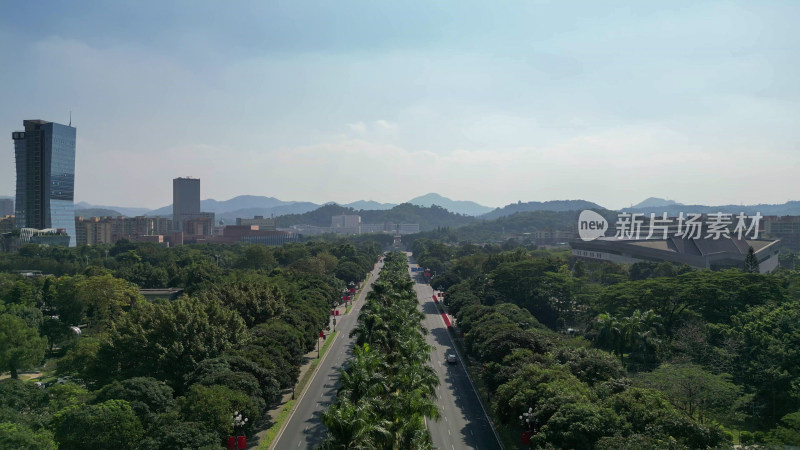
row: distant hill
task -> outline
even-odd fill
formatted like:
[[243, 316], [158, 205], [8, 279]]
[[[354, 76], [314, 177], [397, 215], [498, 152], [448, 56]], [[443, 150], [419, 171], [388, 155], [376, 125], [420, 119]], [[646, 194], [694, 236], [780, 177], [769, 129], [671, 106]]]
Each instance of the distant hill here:
[[77, 217], [89, 218], [92, 217], [116, 217], [126, 215], [116, 210], [101, 208], [88, 208], [86, 209], [75, 209], [73, 214]]
[[474, 216], [478, 216], [492, 211], [491, 207], [484, 206], [471, 201], [458, 201], [447, 198], [435, 193], [430, 193], [425, 195], [413, 198], [408, 203], [419, 206], [428, 207], [435, 205], [439, 206], [453, 213]]
[[[252, 209], [256, 208], [267, 209], [298, 202], [282, 201], [272, 197], [246, 195], [242, 195], [223, 201], [218, 201], [214, 199], [201, 200], [201, 211], [208, 212], [213, 212], [217, 214], [225, 213], [243, 209]], [[172, 216], [172, 204], [155, 210], [150, 211], [146, 214], [156, 216]]]
[[355, 210], [388, 210], [398, 205], [389, 203], [382, 203], [370, 200], [368, 201], [361, 200], [343, 205], [342, 206], [354, 209]]
[[[84, 202], [77, 202], [75, 205], [76, 212], [79, 210], [103, 210], [115, 212], [117, 216], [122, 215], [132, 217], [144, 215], [150, 210], [146, 208], [128, 207], [109, 206], [103, 205], [95, 205]], [[82, 216], [87, 217], [85, 214]], [[87, 216], [92, 217], [94, 216]]]
[[[439, 239], [449, 242], [464, 242], [481, 243], [501, 241], [511, 235], [520, 235], [537, 231], [549, 231], [553, 230], [566, 231], [575, 231], [578, 221], [580, 210], [558, 211], [538, 210], [540, 211], [525, 211], [491, 220], [482, 220], [456, 228], [430, 231], [416, 235], [416, 238], [424, 238]], [[617, 219], [617, 213], [613, 211], [602, 209], [596, 210], [611, 223]]]
[[654, 197], [650, 197], [641, 202], [637, 204], [632, 206], [632, 208], [637, 208], [660, 207], [672, 205], [682, 205], [674, 201]]
[[498, 208], [479, 217], [482, 219], [489, 220], [512, 215], [520, 212], [533, 211], [552, 211], [556, 212], [573, 211], [581, 211], [587, 209], [605, 209], [596, 203], [583, 200], [554, 200], [556, 201], [534, 202], [521, 202], [507, 205], [502, 208]]
[[439, 206], [425, 207], [404, 203], [387, 210], [363, 210], [359, 211], [336, 204], [327, 204], [315, 210], [301, 214], [292, 214], [276, 217], [276, 224], [280, 227], [286, 227], [303, 224], [324, 227], [331, 226], [331, 216], [344, 214], [349, 215], [357, 214], [361, 216], [362, 222], [371, 224], [387, 222], [400, 223], [418, 223], [421, 230], [430, 230], [439, 227], [456, 227], [476, 221], [473, 217], [452, 213]]
[[[267, 218], [275, 216], [280, 216], [290, 214], [301, 214], [312, 211], [320, 207], [318, 204], [307, 202], [293, 202], [282, 205], [276, 206], [269, 208], [248, 208], [220, 213], [216, 213], [216, 221], [222, 220], [227, 224], [235, 224], [236, 218], [252, 218], [255, 216], [261, 216]], [[330, 218], [327, 220], [330, 222]]]
[[622, 211], [648, 214], [653, 213], [660, 215], [665, 212], [670, 216], [678, 216], [682, 211], [684, 214], [697, 213], [713, 213], [720, 212], [734, 214], [742, 212], [748, 215], [753, 215], [758, 212], [763, 216], [776, 215], [776, 216], [787, 215], [800, 215], [800, 201], [791, 201], [781, 204], [734, 205], [720, 205], [716, 206], [700, 205], [687, 205], [678, 203], [670, 205], [659, 206], [641, 207], [635, 206], [631, 208], [623, 208]]

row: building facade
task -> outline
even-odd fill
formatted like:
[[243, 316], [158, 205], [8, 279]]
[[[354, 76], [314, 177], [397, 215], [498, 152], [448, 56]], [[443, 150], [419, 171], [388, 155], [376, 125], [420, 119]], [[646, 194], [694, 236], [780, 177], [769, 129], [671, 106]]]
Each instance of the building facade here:
[[258, 230], [276, 230], [276, 224], [275, 219], [271, 218], [265, 218], [262, 216], [255, 216], [251, 219], [247, 218], [236, 218], [236, 226], [249, 226], [254, 225], [258, 226]]
[[187, 216], [196, 215], [201, 212], [200, 199], [200, 179], [188, 178], [177, 178], [173, 179], [173, 223], [174, 231], [184, 231], [183, 226], [185, 220], [187, 220]]
[[734, 237], [726, 236], [716, 240], [710, 239], [694, 239], [676, 236], [673, 232], [665, 239], [624, 239], [613, 237], [601, 237], [590, 241], [576, 240], [571, 242], [572, 256], [580, 259], [628, 264], [644, 261], [669, 262], [680, 265], [685, 264], [695, 268], [717, 270], [728, 268], [744, 268], [746, 255], [751, 247], [754, 251], [761, 273], [768, 273], [778, 268], [781, 242], [777, 240], [765, 239], [738, 239]]
[[166, 218], [158, 217], [148, 217], [144, 216], [130, 217], [118, 216], [120, 217], [94, 217], [90, 218], [76, 217], [75, 224], [77, 245], [113, 244], [122, 239], [138, 242], [161, 242], [155, 236], [168, 236], [172, 229], [172, 221]]
[[776, 239], [780, 239], [783, 246], [793, 251], [800, 251], [800, 216], [783, 216], [779, 217], [773, 216], [767, 216], [763, 218], [764, 232], [765, 236]]
[[69, 246], [76, 246], [76, 234], [74, 224], [74, 184], [76, 128], [42, 120], [23, 120], [24, 130], [11, 133], [15, 148], [16, 169], [17, 177], [16, 183], [15, 224], [16, 228], [49, 229], [63, 230], [69, 237]]
[[358, 215], [338, 215], [332, 216], [331, 223], [331, 228], [337, 228], [358, 229], [361, 224], [361, 217]]

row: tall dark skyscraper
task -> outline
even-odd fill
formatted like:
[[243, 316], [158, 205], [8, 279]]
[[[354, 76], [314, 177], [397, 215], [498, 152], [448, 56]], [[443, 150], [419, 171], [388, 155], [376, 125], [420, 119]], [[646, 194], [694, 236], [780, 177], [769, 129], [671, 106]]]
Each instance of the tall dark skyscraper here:
[[200, 179], [188, 178], [177, 178], [173, 179], [173, 226], [176, 231], [184, 231], [183, 222], [190, 218], [195, 217], [201, 213], [200, 198]]
[[70, 246], [76, 246], [74, 210], [74, 184], [76, 137], [76, 128], [56, 123], [39, 120], [23, 120], [24, 130], [11, 133], [15, 148], [17, 182], [16, 186], [15, 219], [15, 227], [20, 228], [46, 229], [50, 228], [63, 229], [70, 235]]

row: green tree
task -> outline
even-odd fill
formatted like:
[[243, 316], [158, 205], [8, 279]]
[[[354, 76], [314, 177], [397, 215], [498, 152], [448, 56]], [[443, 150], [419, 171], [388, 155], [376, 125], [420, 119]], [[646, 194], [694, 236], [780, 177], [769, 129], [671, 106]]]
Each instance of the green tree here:
[[87, 443], [91, 443], [92, 447], [107, 449], [136, 449], [144, 431], [139, 420], [128, 402], [123, 400], [109, 400], [100, 404], [85, 406], [75, 406], [67, 409], [55, 415], [53, 419], [55, 434], [55, 439], [59, 445], [59, 449], [68, 450], [81, 450], [86, 448]]
[[46, 430], [35, 431], [23, 425], [6, 422], [0, 422], [0, 448], [11, 449], [50, 450], [55, 450], [58, 448], [54, 442], [52, 433]]
[[56, 384], [47, 388], [46, 393], [48, 400], [48, 408], [51, 413], [55, 414], [67, 408], [75, 406], [82, 406], [86, 401], [89, 396], [88, 391], [83, 387], [74, 383], [68, 382], [69, 383]]
[[96, 370], [97, 381], [103, 382], [137, 376], [149, 376], [165, 381], [179, 393], [183, 391], [185, 376], [194, 371], [200, 361], [231, 351], [250, 337], [244, 323], [238, 314], [226, 308], [218, 301], [204, 301], [190, 297], [183, 297], [175, 301], [160, 303], [139, 302], [127, 313], [120, 315], [112, 324], [108, 337], [100, 346], [96, 361], [97, 367], [105, 368], [105, 373]]
[[208, 428], [207, 424], [196, 422], [187, 422], [181, 421], [177, 418], [169, 417], [159, 423], [157, 428], [154, 429], [140, 442], [139, 449], [144, 450], [168, 450], [181, 449], [204, 450], [221, 450], [219, 434]]
[[46, 318], [43, 322], [40, 328], [40, 331], [43, 336], [47, 338], [49, 355], [52, 356], [54, 346], [61, 343], [70, 336], [72, 335], [72, 330], [66, 325], [58, 319], [52, 318]]
[[0, 371], [10, 370], [12, 378], [17, 379], [19, 370], [23, 370], [36, 366], [43, 360], [47, 343], [45, 338], [40, 337], [36, 329], [27, 325], [24, 320], [9, 314], [1, 314], [0, 319]]
[[47, 417], [45, 415], [47, 408], [47, 395], [44, 391], [33, 384], [16, 379], [8, 378], [0, 381], [0, 422], [10, 422], [22, 424], [35, 430], [40, 428], [46, 424]]
[[533, 440], [535, 443], [549, 444], [557, 448], [592, 448], [597, 440], [604, 436], [612, 436], [616, 434], [628, 434], [628, 424], [615, 414], [613, 410], [591, 403], [577, 402], [564, 404], [547, 420]]
[[114, 399], [124, 400], [128, 402], [135, 413], [145, 427], [150, 426], [155, 423], [159, 414], [164, 412], [174, 404], [173, 391], [169, 386], [151, 377], [135, 377], [120, 381], [116, 381], [105, 386], [95, 394], [94, 403], [100, 403]]
[[389, 424], [377, 414], [373, 405], [366, 402], [355, 404], [345, 397], [338, 401], [322, 414], [322, 421], [328, 432], [326, 439], [320, 448], [327, 450], [381, 448], [380, 443], [385, 442], [390, 439], [391, 433], [387, 428]]
[[215, 431], [220, 439], [230, 435], [233, 431], [232, 419], [234, 412], [239, 411], [252, 422], [255, 418], [260, 417], [257, 412], [247, 408], [251, 402], [244, 393], [236, 391], [224, 386], [204, 386], [196, 383], [189, 390], [186, 396], [178, 399], [177, 404], [182, 416], [185, 421], [202, 423], [210, 429]]
[[116, 278], [110, 275], [105, 275], [88, 278], [80, 282], [77, 287], [77, 294], [82, 303], [86, 305], [86, 315], [90, 327], [97, 329], [105, 327], [112, 318], [119, 316], [123, 309], [129, 308], [139, 300], [143, 299], [137, 286], [124, 280]]
[[[698, 423], [674, 407], [663, 393], [654, 389], [639, 388], [633, 387], [613, 395], [603, 400], [603, 404], [625, 420], [629, 425], [632, 433], [630, 437], [632, 443], [646, 436], [645, 442], [661, 442], [661, 448], [714, 448], [729, 441], [727, 437], [717, 426], [705, 426]], [[649, 443], [642, 448], [652, 448]], [[606, 442], [610, 446], [610, 439]]]
[[266, 246], [251, 244], [246, 247], [236, 262], [236, 267], [244, 269], [263, 270], [268, 271], [277, 266], [277, 262], [271, 251]]
[[702, 424], [710, 418], [721, 418], [727, 416], [731, 409], [742, 394], [742, 388], [731, 382], [731, 376], [727, 374], [713, 374], [696, 365], [690, 364], [682, 365], [664, 364], [652, 372], [644, 375], [644, 384], [664, 392], [675, 407], [683, 411], [689, 416], [696, 419]]
[[55, 310], [54, 313], [59, 316], [59, 320], [67, 326], [75, 326], [80, 324], [83, 319], [85, 309], [85, 305], [79, 293], [79, 286], [84, 279], [81, 275], [74, 277], [61, 277], [57, 282], [55, 288], [55, 293], [52, 298], [52, 305]]
[[226, 307], [237, 312], [249, 327], [255, 326], [281, 314], [285, 307], [285, 298], [279, 287], [268, 279], [261, 276], [244, 276], [226, 279], [222, 282], [213, 284], [198, 294], [199, 298], [206, 301], [216, 298]]
[[760, 273], [759, 263], [758, 259], [755, 254], [753, 247], [749, 247], [748, 253], [745, 258], [744, 266], [744, 271], [748, 273]]
[[347, 283], [357, 283], [364, 279], [366, 272], [354, 262], [348, 261], [339, 263], [335, 273], [337, 278]]
[[800, 446], [800, 411], [784, 416], [777, 427], [768, 432], [765, 439], [766, 443], [772, 444], [783, 445]]

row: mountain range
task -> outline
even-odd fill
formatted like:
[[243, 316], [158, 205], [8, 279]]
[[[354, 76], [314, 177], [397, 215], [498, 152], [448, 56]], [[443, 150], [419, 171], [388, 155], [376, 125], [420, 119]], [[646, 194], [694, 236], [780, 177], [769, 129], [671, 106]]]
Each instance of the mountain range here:
[[648, 214], [653, 213], [660, 215], [665, 212], [670, 216], [678, 216], [682, 211], [684, 214], [699, 213], [715, 213], [720, 212], [725, 213], [736, 214], [743, 213], [747, 215], [752, 215], [759, 213], [764, 216], [800, 215], [800, 201], [791, 201], [781, 204], [732, 205], [720, 205], [714, 206], [694, 204], [685, 204], [663, 199], [651, 197], [640, 203], [624, 209], [620, 210], [624, 212], [641, 213]]
[[[233, 223], [237, 217], [301, 215], [316, 210], [325, 205], [336, 205], [363, 216], [368, 211], [387, 211], [399, 205], [368, 200], [362, 200], [345, 204], [330, 202], [323, 204], [300, 201], [283, 201], [273, 197], [242, 195], [223, 201], [209, 199], [201, 201], [201, 211], [215, 212], [217, 219], [229, 224]], [[471, 201], [456, 201], [435, 193], [431, 193], [411, 199], [405, 203], [425, 207], [437, 205], [453, 213], [477, 218], [483, 220], [491, 220], [512, 215], [519, 212], [546, 211], [560, 212], [590, 209], [606, 209], [596, 203], [583, 200], [565, 200], [518, 202], [494, 209]], [[759, 213], [763, 216], [774, 215], [800, 215], [800, 201], [790, 201], [780, 204], [732, 205], [719, 205], [715, 206], [683, 203], [656, 197], [650, 197], [630, 207], [623, 208], [619, 211], [661, 215], [665, 212], [671, 216], [676, 216], [680, 213], [710, 213], [719, 212], [735, 214], [742, 212], [748, 215]], [[74, 214], [86, 217], [111, 216], [125, 215], [130, 217], [140, 215], [171, 217], [172, 205], [156, 209], [98, 205], [90, 204], [86, 202], [77, 202]], [[14, 198], [10, 196], [0, 196], [0, 198]]]
[[587, 209], [606, 209], [595, 203], [583, 200], [553, 200], [555, 201], [535, 202], [537, 201], [512, 203], [501, 208], [497, 208], [490, 212], [481, 216], [480, 219], [490, 220], [513, 215], [514, 214], [520, 212], [545, 211], [561, 212], [570, 211], [579, 211]]
[[[235, 222], [236, 217], [252, 217], [258, 215], [265, 217], [301, 214], [315, 210], [325, 205], [334, 204], [357, 211], [380, 211], [389, 210], [399, 205], [390, 203], [382, 203], [370, 200], [363, 200], [345, 204], [339, 204], [335, 202], [320, 204], [298, 201], [283, 201], [273, 197], [242, 195], [223, 201], [208, 199], [201, 201], [201, 210], [207, 212], [214, 212], [217, 219], [229, 223]], [[492, 211], [492, 208], [470, 201], [456, 201], [434, 193], [424, 195], [414, 198], [405, 203], [425, 207], [436, 205], [456, 214], [471, 216], [477, 216]], [[172, 205], [165, 206], [151, 211], [145, 208], [134, 208], [98, 205], [94, 205], [84, 202], [77, 202], [76, 207], [76, 215], [87, 217], [94, 215], [104, 215], [113, 216], [117, 215], [134, 216], [140, 215], [155, 216], [172, 216]]]

